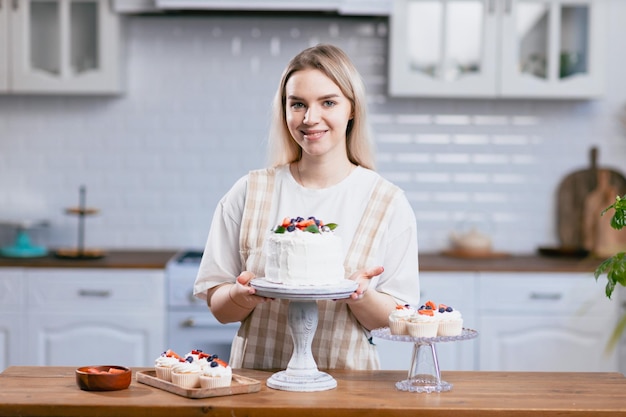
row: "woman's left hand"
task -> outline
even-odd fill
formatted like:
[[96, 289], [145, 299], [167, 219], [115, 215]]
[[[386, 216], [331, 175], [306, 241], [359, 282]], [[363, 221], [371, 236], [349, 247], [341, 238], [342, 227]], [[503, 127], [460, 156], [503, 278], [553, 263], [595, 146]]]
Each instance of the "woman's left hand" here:
[[357, 282], [358, 286], [354, 293], [351, 294], [350, 300], [358, 300], [362, 298], [368, 289], [372, 278], [373, 278], [383, 273], [384, 269], [382, 266], [378, 266], [372, 268], [361, 270], [354, 273], [349, 279]]

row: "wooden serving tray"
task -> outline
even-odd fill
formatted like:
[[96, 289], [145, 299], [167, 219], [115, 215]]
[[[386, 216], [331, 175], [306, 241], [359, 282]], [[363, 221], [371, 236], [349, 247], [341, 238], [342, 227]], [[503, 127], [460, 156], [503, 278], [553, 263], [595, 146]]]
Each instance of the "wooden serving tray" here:
[[185, 388], [167, 381], [157, 378], [155, 369], [145, 371], [137, 371], [136, 376], [138, 382], [188, 398], [196, 399], [230, 395], [252, 393], [260, 391], [261, 383], [260, 381], [239, 375], [233, 374], [231, 386], [215, 388]]

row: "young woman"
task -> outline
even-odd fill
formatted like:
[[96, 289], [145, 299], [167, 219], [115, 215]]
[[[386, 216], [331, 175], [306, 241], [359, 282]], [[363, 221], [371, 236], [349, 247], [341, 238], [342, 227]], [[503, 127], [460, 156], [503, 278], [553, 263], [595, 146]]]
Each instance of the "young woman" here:
[[351, 61], [343, 51], [333, 45], [319, 45], [304, 50], [292, 59], [283, 73], [275, 98], [269, 150], [270, 168], [251, 172], [239, 180], [221, 200], [216, 209], [194, 288], [195, 295], [206, 300], [214, 316], [222, 323], [241, 321], [241, 325], [232, 347], [230, 363], [234, 368], [284, 369], [292, 355], [292, 340], [287, 327], [287, 300], [267, 300], [257, 295], [249, 283], [256, 276], [264, 276], [263, 243], [269, 230], [285, 217], [310, 216], [339, 225], [334, 232], [342, 238], [345, 255], [346, 278], [358, 282], [358, 288], [349, 299], [338, 301], [318, 301], [319, 321], [312, 349], [318, 368], [379, 369], [378, 355], [369, 335], [370, 330], [387, 325], [388, 316], [398, 303], [417, 305], [419, 301], [418, 257], [416, 224], [413, 211], [402, 191], [375, 173], [367, 119], [365, 90], [360, 76]]

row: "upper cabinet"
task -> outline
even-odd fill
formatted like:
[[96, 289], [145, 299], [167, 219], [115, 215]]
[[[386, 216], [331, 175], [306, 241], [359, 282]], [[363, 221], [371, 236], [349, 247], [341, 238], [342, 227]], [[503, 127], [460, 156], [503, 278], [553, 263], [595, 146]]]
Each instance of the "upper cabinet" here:
[[334, 12], [346, 15], [390, 15], [392, 0], [319, 0], [315, 1], [305, 0], [222, 0], [114, 0], [114, 5], [117, 12], [123, 13], [154, 12], [166, 10], [218, 10], [241, 11], [281, 11], [304, 12], [318, 11], [325, 12]]
[[109, 0], [0, 0], [0, 93], [73, 94], [112, 94], [121, 92], [119, 52], [120, 35], [119, 30], [119, 17], [113, 11]]
[[596, 98], [604, 92], [605, 57], [604, 53], [606, 6], [605, 0], [395, 0], [390, 22], [390, 46], [389, 91], [392, 96], [452, 97], [569, 98]]

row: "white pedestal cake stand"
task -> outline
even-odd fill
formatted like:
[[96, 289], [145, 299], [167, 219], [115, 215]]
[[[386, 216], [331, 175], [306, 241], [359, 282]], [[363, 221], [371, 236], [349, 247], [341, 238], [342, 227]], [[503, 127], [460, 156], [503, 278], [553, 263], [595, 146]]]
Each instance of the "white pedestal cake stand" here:
[[398, 390], [414, 392], [438, 392], [449, 391], [453, 385], [445, 381], [441, 380], [440, 370], [437, 357], [435, 345], [439, 342], [446, 342], [468, 340], [478, 336], [478, 332], [471, 329], [463, 329], [461, 334], [457, 336], [442, 336], [431, 338], [418, 338], [406, 335], [395, 335], [391, 334], [389, 327], [372, 330], [372, 336], [387, 340], [414, 343], [412, 358], [407, 379], [395, 383]]
[[256, 294], [264, 297], [290, 300], [288, 311], [288, 325], [292, 335], [294, 349], [286, 370], [275, 373], [265, 382], [267, 386], [274, 389], [303, 392], [322, 391], [336, 388], [337, 384], [336, 380], [327, 373], [319, 371], [311, 350], [312, 342], [318, 323], [318, 311], [317, 300], [335, 300], [347, 298], [355, 291], [358, 285], [355, 281], [345, 280], [337, 284], [317, 287], [291, 286], [273, 283], [262, 278], [255, 278], [250, 285], [256, 290]]

